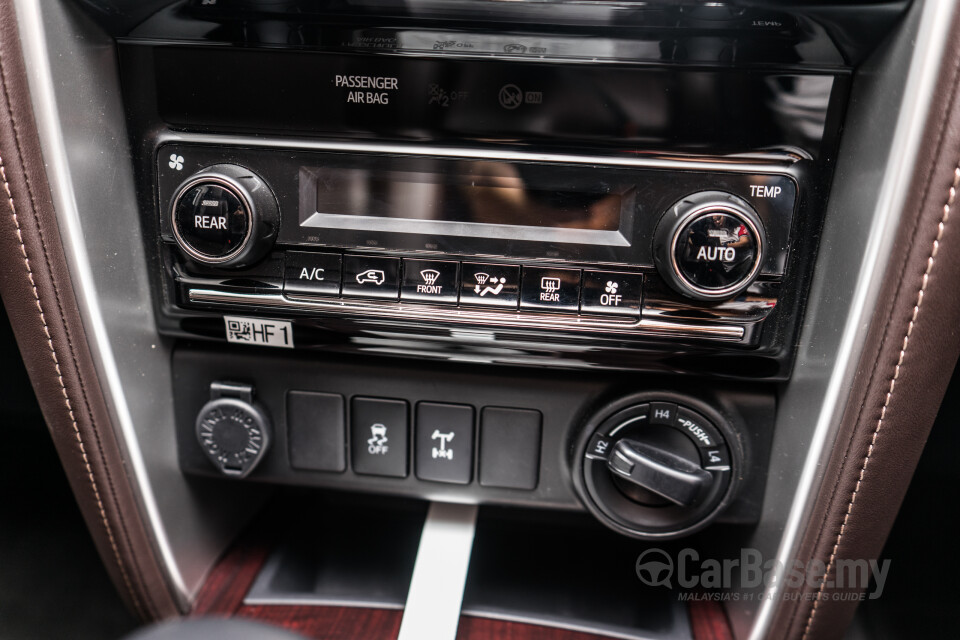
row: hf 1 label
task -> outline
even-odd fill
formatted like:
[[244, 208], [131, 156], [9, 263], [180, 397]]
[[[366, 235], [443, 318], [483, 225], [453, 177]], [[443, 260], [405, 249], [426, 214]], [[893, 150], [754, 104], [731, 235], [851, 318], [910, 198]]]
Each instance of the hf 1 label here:
[[230, 316], [224, 316], [227, 341], [231, 343], [288, 348], [294, 348], [291, 322], [254, 318]]

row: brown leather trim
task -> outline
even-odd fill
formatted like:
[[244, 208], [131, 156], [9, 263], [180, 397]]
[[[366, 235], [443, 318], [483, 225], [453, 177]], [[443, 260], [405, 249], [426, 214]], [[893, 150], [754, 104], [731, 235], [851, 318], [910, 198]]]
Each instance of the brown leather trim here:
[[98, 381], [71, 283], [54, 211], [34, 119], [12, 0], [0, 0], [0, 292], [39, 402], [74, 493], [98, 549], [121, 594], [133, 611], [145, 620], [176, 615], [177, 607], [162, 573], [141, 515]]
[[[841, 638], [852, 617], [862, 589], [832, 587], [839, 561], [879, 559], [938, 410], [960, 351], [960, 201], [956, 198], [960, 180], [960, 38], [953, 37], [946, 48], [937, 89], [929, 115], [902, 222], [893, 248], [877, 312], [871, 320], [864, 349], [834, 449], [797, 557], [809, 567], [814, 560], [826, 567], [820, 586], [804, 586], [787, 594], [775, 617], [770, 637], [812, 639]], [[960, 33], [960, 12], [953, 17], [952, 34]]]

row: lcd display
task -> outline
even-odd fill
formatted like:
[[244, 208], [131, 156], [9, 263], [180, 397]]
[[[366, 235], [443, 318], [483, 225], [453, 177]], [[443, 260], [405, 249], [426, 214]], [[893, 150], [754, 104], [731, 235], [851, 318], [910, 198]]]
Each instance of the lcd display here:
[[341, 167], [310, 167], [301, 169], [301, 224], [305, 226], [461, 236], [536, 239], [538, 230], [562, 242], [564, 229], [570, 241], [584, 242], [584, 232], [596, 235], [595, 241], [611, 240], [610, 232], [619, 236], [625, 206], [632, 206], [633, 184], [613, 183], [601, 180], [577, 183], [545, 172], [539, 167], [504, 162], [458, 161], [423, 170], [416, 166], [410, 169]]

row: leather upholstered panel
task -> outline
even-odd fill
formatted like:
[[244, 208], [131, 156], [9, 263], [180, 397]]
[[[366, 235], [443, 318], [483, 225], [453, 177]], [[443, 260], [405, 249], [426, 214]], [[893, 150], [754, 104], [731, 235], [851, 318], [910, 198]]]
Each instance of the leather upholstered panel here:
[[[880, 298], [883, 302], [870, 321], [865, 345], [831, 457], [797, 558], [808, 567], [817, 559], [826, 569], [820, 586], [805, 586], [787, 593], [774, 621], [772, 638], [841, 638], [853, 615], [859, 589], [831, 587], [840, 561], [879, 559], [943, 397], [960, 351], [960, 178], [960, 38], [952, 37], [947, 45], [910, 189]], [[960, 34], [960, 15], [953, 16], [952, 34]]]
[[115, 437], [77, 305], [53, 207], [32, 109], [13, 5], [9, 0], [0, 0], [0, 291], [42, 410], [73, 490], [103, 560], [126, 602], [143, 619], [160, 619], [177, 613], [173, 597], [162, 573], [125, 468], [124, 455]]

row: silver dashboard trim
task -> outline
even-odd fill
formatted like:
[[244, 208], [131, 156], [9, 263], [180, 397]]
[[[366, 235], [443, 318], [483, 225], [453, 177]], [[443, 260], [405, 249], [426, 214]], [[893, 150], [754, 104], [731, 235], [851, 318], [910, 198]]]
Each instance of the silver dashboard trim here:
[[404, 155], [563, 164], [602, 165], [620, 167], [751, 173], [773, 173], [789, 175], [787, 170], [802, 159], [798, 156], [788, 153], [772, 152], [726, 156], [722, 160], [696, 157], [633, 157], [569, 154], [462, 147], [442, 147], [425, 144], [375, 143], [351, 141], [309, 140], [165, 131], [158, 138], [157, 147], [172, 143], [241, 146], [245, 147], [344, 152], [349, 153], [361, 152], [366, 153]]
[[[792, 567], [822, 481], [822, 470], [829, 460], [838, 427], [848, 400], [846, 395], [856, 374], [871, 316], [879, 303], [879, 292], [887, 273], [889, 250], [898, 231], [897, 226], [907, 201], [914, 168], [952, 21], [951, 16], [957, 9], [956, 0], [926, 0], [914, 4], [913, 9], [920, 12], [916, 33], [900, 33], [901, 50], [911, 51], [905, 84], [883, 172], [868, 187], [879, 186], [868, 195], [875, 199], [871, 214], [864, 216], [871, 224], [857, 272], [852, 295], [846, 302], [848, 312], [842, 323], [842, 334], [835, 352], [820, 352], [831, 347], [830, 340], [811, 341], [811, 336], [818, 331], [815, 308], [807, 315], [800, 339], [807, 352], [798, 355], [796, 370], [778, 411], [776, 437], [793, 438], [792, 444], [806, 447], [807, 452], [776, 551], [776, 560], [781, 567]], [[772, 621], [783, 594], [784, 580], [777, 580], [763, 594], [759, 609], [743, 619], [750, 640], [763, 640], [770, 637]], [[839, 220], [849, 213], [844, 207], [835, 185], [824, 229], [824, 243], [817, 261], [816, 275], [810, 294], [811, 305], [816, 304], [818, 294], [831, 293], [829, 280], [837, 277], [823, 272], [823, 266], [833, 254], [829, 250], [831, 220]], [[809, 439], [797, 433], [805, 421], [794, 413], [815, 400], [819, 400], [819, 410]], [[830, 373], [823, 397], [810, 396], [817, 393], [816, 370], [827, 368]], [[844, 148], [854, 136], [848, 127], [837, 170], [838, 184], [844, 174]], [[765, 505], [771, 499], [771, 487], [778, 475], [772, 468]], [[764, 534], [762, 522], [759, 535], [777, 535], [773, 531]], [[859, 185], [848, 185], [848, 191], [856, 191]], [[865, 130], [877, 125], [872, 122], [862, 126]], [[831, 326], [822, 330], [832, 333], [836, 330]], [[858, 148], [846, 160], [864, 150]], [[775, 440], [773, 456], [778, 454]], [[814, 373], [802, 371], [808, 366]], [[868, 138], [871, 131], [862, 131]], [[902, 25], [900, 31], [910, 31]]]
[[700, 323], [685, 323], [644, 318], [622, 320], [606, 319], [600, 317], [541, 313], [485, 311], [464, 307], [400, 303], [366, 302], [361, 300], [289, 298], [280, 294], [243, 293], [191, 287], [187, 292], [188, 301], [195, 303], [220, 304], [260, 307], [300, 312], [324, 312], [340, 314], [355, 314], [370, 318], [436, 321], [441, 318], [444, 323], [465, 324], [481, 324], [492, 327], [536, 328], [577, 330], [606, 333], [703, 338], [718, 340], [741, 341], [745, 333], [743, 326]]
[[139, 492], [139, 499], [163, 568], [182, 606], [187, 604], [189, 590], [181, 572], [161, 518], [156, 498], [150, 481], [116, 359], [104, 318], [104, 312], [84, 236], [84, 228], [75, 190], [70, 159], [60, 118], [47, 38], [44, 12], [51, 11], [53, 3], [42, 3], [37, 0], [15, 0], [18, 29], [29, 79], [31, 98], [58, 222], [61, 227], [61, 242], [70, 267], [70, 273], [89, 343], [97, 365], [105, 398], [123, 442], [131, 479]]
[[432, 502], [425, 519], [397, 640], [455, 640], [461, 615], [462, 602], [475, 538], [478, 506], [472, 505]]

